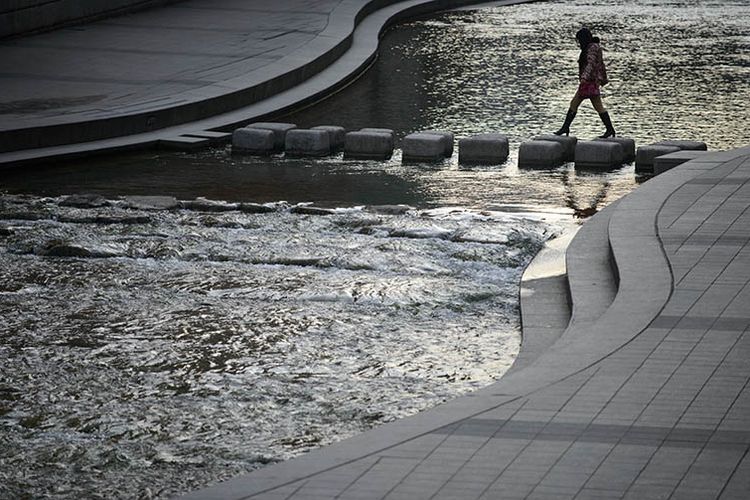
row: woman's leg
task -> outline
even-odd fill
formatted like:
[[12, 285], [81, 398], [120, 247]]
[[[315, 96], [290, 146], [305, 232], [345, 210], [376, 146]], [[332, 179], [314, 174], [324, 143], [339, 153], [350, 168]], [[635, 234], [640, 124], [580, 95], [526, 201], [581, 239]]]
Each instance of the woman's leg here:
[[600, 96], [597, 96], [590, 99], [593, 106], [596, 111], [600, 114], [606, 112], [606, 110], [603, 104], [602, 100]]
[[592, 105], [599, 114], [600, 118], [604, 124], [606, 128], [605, 133], [599, 138], [605, 138], [617, 135], [611, 121], [611, 119], [603, 104], [601, 97], [597, 96], [591, 98]]
[[[572, 99], [569, 106], [569, 109], [575, 113], [583, 101], [584, 100], [580, 97], [579, 96], [577, 92], [576, 93]], [[600, 103], [601, 103], [601, 99], [599, 98]]]
[[582, 100], [576, 93], [570, 103], [568, 111], [563, 125], [558, 131], [554, 132], [555, 135], [569, 135], [570, 129], [570, 125], [575, 117]]

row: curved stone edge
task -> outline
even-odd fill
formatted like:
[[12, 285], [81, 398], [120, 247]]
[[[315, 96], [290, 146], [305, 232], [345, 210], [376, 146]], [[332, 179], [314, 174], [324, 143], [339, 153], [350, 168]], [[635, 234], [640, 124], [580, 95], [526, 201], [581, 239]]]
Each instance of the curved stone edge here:
[[717, 153], [695, 162], [688, 162], [663, 175], [649, 181], [621, 200], [610, 216], [608, 232], [620, 281], [619, 291], [612, 304], [594, 324], [558, 341], [535, 361], [517, 371], [509, 373], [494, 384], [416, 415], [387, 424], [286, 462], [276, 464], [187, 495], [186, 499], [246, 498], [281, 487], [369, 456], [386, 451], [390, 448], [522, 398], [582, 371], [615, 352], [638, 336], [661, 310], [671, 294], [672, 283], [669, 265], [658, 237], [656, 221], [661, 208], [675, 190], [707, 169], [740, 156], [750, 154], [750, 147], [731, 152]]
[[547, 241], [543, 247], [534, 257], [523, 272], [519, 289], [519, 302], [522, 338], [519, 352], [506, 374], [514, 372], [527, 366], [545, 352], [563, 333], [571, 320], [571, 303], [570, 288], [566, 266], [566, 254], [570, 244], [576, 239], [580, 228], [575, 228], [552, 240]]
[[569, 332], [595, 321], [611, 306], [618, 289], [618, 279], [613, 269], [615, 265], [609, 239], [608, 227], [611, 217], [619, 202], [618, 200], [606, 207], [584, 223], [581, 229], [568, 247], [566, 254], [566, 266], [568, 277], [569, 293], [572, 306], [570, 322], [565, 329]]
[[[49, 134], [62, 138], [60, 144], [35, 146], [0, 153], [0, 166], [15, 166], [53, 159], [68, 159], [92, 154], [157, 146], [159, 140], [195, 131], [226, 129], [271, 117], [320, 100], [352, 82], [370, 66], [376, 57], [380, 37], [387, 28], [407, 18], [482, 3], [483, 0], [344, 0], [331, 14], [327, 28], [302, 49], [283, 58], [266, 67], [264, 73], [272, 76], [259, 78], [256, 73], [216, 83], [201, 90], [187, 92], [184, 96], [185, 104], [153, 109], [149, 111], [90, 121], [66, 121], [62, 117], [60, 123], [0, 132], [0, 144], [23, 141], [23, 136]], [[540, 0], [504, 0], [496, 5], [509, 5], [534, 2]], [[159, 117], [156, 130], [145, 129], [144, 124], [154, 117]], [[76, 137], [81, 131], [89, 135]]]
[[609, 308], [593, 323], [565, 332], [551, 348], [528, 367], [504, 377], [492, 386], [477, 392], [512, 395], [526, 395], [580, 372], [617, 351], [637, 337], [661, 311], [671, 296], [673, 286], [671, 268], [659, 237], [657, 224], [659, 213], [672, 194], [684, 184], [707, 170], [750, 153], [749, 147], [709, 154], [683, 164], [650, 180], [619, 201], [610, 217], [608, 232], [614, 266], [613, 271], [619, 282], [617, 294]]

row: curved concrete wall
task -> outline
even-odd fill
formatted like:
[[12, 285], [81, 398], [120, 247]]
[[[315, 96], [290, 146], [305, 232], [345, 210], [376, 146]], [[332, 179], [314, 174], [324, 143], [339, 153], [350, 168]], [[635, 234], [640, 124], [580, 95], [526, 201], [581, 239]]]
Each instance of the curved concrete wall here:
[[4, 38], [57, 28], [64, 26], [92, 20], [174, 2], [179, 0], [24, 0], [5, 0], [0, 7], [0, 38]]

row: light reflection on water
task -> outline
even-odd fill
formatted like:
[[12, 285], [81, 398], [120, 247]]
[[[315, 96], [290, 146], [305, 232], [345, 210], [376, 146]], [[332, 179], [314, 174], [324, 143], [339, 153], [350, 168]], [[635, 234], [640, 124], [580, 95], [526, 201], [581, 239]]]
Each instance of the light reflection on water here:
[[[401, 165], [398, 154], [389, 162], [233, 158], [226, 147], [195, 154], [135, 154], [53, 166], [32, 172], [2, 173], [0, 188], [10, 193], [0, 199], [0, 360], [0, 497], [35, 496], [71, 497], [170, 496], [293, 455], [434, 404], [490, 382], [508, 368], [518, 348], [517, 285], [522, 268], [546, 238], [570, 224], [570, 213], [589, 214], [635, 187], [632, 165], [605, 172], [577, 171], [569, 165], [549, 170], [520, 170], [514, 166], [519, 141], [558, 128], [576, 81], [574, 32], [585, 23], [603, 38], [612, 83], [605, 100], [619, 132], [644, 143], [665, 138], [704, 139], [713, 150], [750, 144], [746, 98], [750, 93], [750, 8], [742, 1], [578, 1], [451, 12], [396, 27], [383, 39], [381, 57], [366, 75], [330, 99], [285, 118], [302, 126], [337, 124], [352, 129], [368, 126], [394, 128], [399, 138], [416, 129], [448, 129], [460, 136], [481, 132], [503, 132], [511, 138], [511, 158], [504, 166], [472, 168], [457, 165], [455, 157], [440, 165]], [[117, 199], [132, 193], [272, 204], [271, 213], [132, 210]], [[96, 210], [61, 207], [60, 196], [77, 192], [101, 193], [113, 202]], [[602, 133], [596, 114], [584, 105], [572, 129], [582, 139]], [[288, 208], [299, 201], [339, 208], [330, 216], [295, 215]], [[404, 203], [417, 208], [399, 214], [354, 206]], [[84, 259], [44, 256], [56, 252], [89, 253]]]
[[518, 350], [517, 285], [525, 261], [570, 218], [564, 213], [479, 212], [460, 209], [409, 210], [401, 213], [393, 207], [337, 210], [329, 216], [293, 214], [286, 204], [274, 204], [270, 213], [212, 212], [185, 209], [152, 211], [129, 208], [119, 199], [97, 209], [62, 207], [65, 198], [0, 196], [0, 310], [3, 316], [0, 383], [0, 435], [3, 465], [0, 497], [18, 497], [24, 492], [74, 497], [166, 496], [279, 460], [422, 409], [488, 383], [508, 368]]

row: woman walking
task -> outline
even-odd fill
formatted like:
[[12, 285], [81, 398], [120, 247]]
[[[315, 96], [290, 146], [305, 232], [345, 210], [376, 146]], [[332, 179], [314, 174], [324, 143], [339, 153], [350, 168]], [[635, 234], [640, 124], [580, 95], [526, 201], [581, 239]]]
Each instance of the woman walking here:
[[605, 133], [600, 138], [614, 137], [616, 133], [608, 113], [602, 103], [600, 87], [606, 85], [608, 81], [599, 38], [593, 36], [590, 30], [582, 27], [576, 34], [576, 39], [581, 49], [578, 60], [579, 72], [579, 86], [572, 100], [563, 125], [555, 134], [560, 135], [569, 135], [570, 125], [575, 117], [579, 106], [586, 99], [590, 99], [593, 106], [598, 113], [606, 128]]

